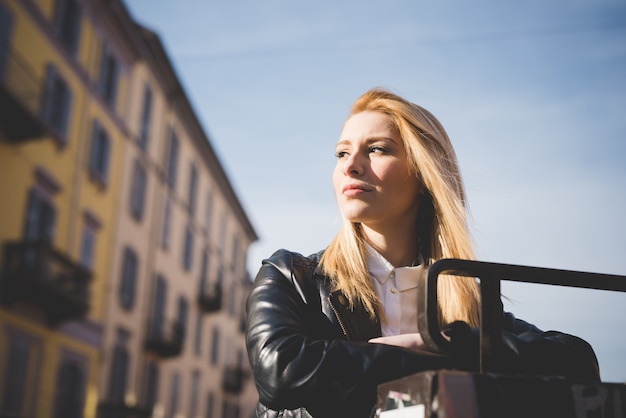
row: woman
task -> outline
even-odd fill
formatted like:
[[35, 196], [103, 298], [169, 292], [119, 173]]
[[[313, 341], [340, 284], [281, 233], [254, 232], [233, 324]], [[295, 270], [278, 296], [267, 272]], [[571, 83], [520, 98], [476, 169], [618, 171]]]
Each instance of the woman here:
[[[341, 230], [325, 251], [307, 257], [281, 249], [263, 262], [248, 300], [247, 349], [259, 394], [258, 417], [368, 417], [373, 408], [378, 384], [425, 370], [448, 368], [476, 371], [478, 346], [476, 335], [480, 305], [477, 284], [472, 278], [440, 279], [438, 285], [440, 322], [454, 349], [452, 355], [428, 352], [417, 328], [417, 304], [416, 281], [421, 269], [440, 258], [474, 258], [466, 218], [465, 194], [454, 151], [443, 127], [427, 110], [385, 90], [375, 89], [367, 92], [356, 101], [342, 131], [336, 149], [337, 163], [333, 176], [333, 185], [344, 222]], [[507, 371], [512, 373], [565, 375], [573, 379], [599, 379], [596, 358], [590, 346], [579, 338], [556, 332], [545, 332], [506, 313], [503, 336]]]

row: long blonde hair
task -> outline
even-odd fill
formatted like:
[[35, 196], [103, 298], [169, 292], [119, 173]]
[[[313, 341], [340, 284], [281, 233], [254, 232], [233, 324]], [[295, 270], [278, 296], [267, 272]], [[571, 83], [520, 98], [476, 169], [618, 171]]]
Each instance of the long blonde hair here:
[[[417, 232], [418, 246], [423, 262], [429, 264], [440, 258], [453, 258], [474, 259], [472, 243], [467, 223], [467, 212], [464, 187], [454, 150], [446, 132], [440, 122], [427, 110], [389, 91], [379, 88], [370, 90], [357, 99], [352, 107], [350, 116], [365, 111], [381, 112], [389, 116], [399, 131], [412, 169], [426, 188], [421, 200]], [[335, 290], [341, 290], [352, 305], [360, 301], [373, 318], [381, 306], [374, 289], [367, 267], [366, 252], [360, 223], [353, 223], [345, 219], [342, 227], [323, 255], [320, 264], [321, 271], [333, 280]], [[438, 282], [439, 313], [442, 326], [461, 319], [472, 326], [478, 326], [480, 307], [478, 285], [473, 278], [442, 276]]]

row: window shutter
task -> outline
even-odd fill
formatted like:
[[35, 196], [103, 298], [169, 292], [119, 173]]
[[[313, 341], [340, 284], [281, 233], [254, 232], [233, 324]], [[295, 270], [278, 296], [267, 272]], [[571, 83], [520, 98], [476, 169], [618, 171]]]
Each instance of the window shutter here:
[[45, 72], [45, 80], [43, 90], [42, 89], [43, 94], [41, 102], [41, 116], [42, 120], [48, 124], [50, 124], [52, 120], [53, 106], [53, 88], [54, 82], [56, 78], [56, 70], [52, 64], [47, 64]]
[[89, 167], [90, 172], [95, 174], [97, 171], [97, 167], [98, 145], [97, 147], [99, 128], [99, 122], [95, 119], [92, 124], [92, 131], [90, 144]]
[[125, 347], [118, 344], [114, 349], [113, 354], [113, 360], [110, 380], [109, 383], [109, 394], [110, 400], [120, 402], [124, 401], [126, 390], [128, 359], [128, 354]]
[[159, 275], [157, 275], [154, 304], [152, 321], [151, 328], [151, 334], [156, 337], [161, 336], [163, 331], [165, 305], [167, 289], [167, 285], [164, 279]]
[[147, 179], [145, 169], [139, 160], [135, 160], [131, 190], [130, 202], [131, 206], [131, 213], [136, 220], [141, 220], [143, 213], [145, 202], [146, 185]]
[[64, 80], [58, 78], [57, 82], [61, 83], [59, 87], [60, 91], [59, 93], [60, 97], [59, 100], [60, 112], [59, 119], [57, 127], [61, 136], [61, 139], [65, 142], [67, 142], [68, 128], [70, 114], [71, 108], [72, 94]]
[[134, 303], [135, 295], [136, 282], [138, 262], [136, 254], [130, 247], [125, 247], [123, 257], [122, 276], [120, 292], [120, 297], [121, 305], [127, 309], [131, 309]]
[[66, 22], [66, 44], [71, 54], [75, 55], [77, 51], [79, 38], [80, 23], [81, 11], [79, 4], [73, 0], [69, 0], [68, 5], [67, 18], [68, 22]]
[[144, 92], [144, 98], [142, 115], [140, 129], [140, 135], [139, 142], [140, 146], [143, 150], [147, 149], [150, 127], [152, 104], [152, 91], [148, 85], [146, 84]]
[[104, 129], [101, 128], [100, 136], [101, 148], [101, 157], [100, 161], [101, 165], [100, 170], [102, 178], [103, 183], [106, 185], [108, 181], [109, 162], [111, 150], [111, 142], [107, 133]]
[[55, 409], [54, 418], [81, 418], [83, 415], [83, 409], [86, 377], [83, 368], [74, 362], [68, 361], [64, 361], [61, 365], [57, 376]]
[[76, 54], [78, 45], [79, 37], [81, 13], [80, 5], [74, 0], [58, 0], [55, 16], [56, 30], [56, 34], [61, 43], [73, 57]]
[[39, 237], [39, 227], [41, 220], [41, 201], [35, 189], [31, 189], [28, 195], [28, 201], [26, 214], [24, 235], [26, 241], [36, 241]]
[[181, 296], [179, 299], [178, 320], [178, 324], [182, 337], [184, 337], [186, 333], [188, 312], [188, 306], [187, 302], [185, 298]]
[[17, 340], [13, 340], [10, 346], [6, 369], [4, 377], [4, 396], [2, 406], [2, 412], [10, 416], [21, 416], [24, 402], [24, 396], [26, 389], [26, 379], [28, 368], [30, 348], [25, 342]]
[[9, 55], [9, 48], [10, 38], [13, 28], [13, 17], [9, 11], [5, 8], [3, 4], [0, 4], [0, 80], [4, 80], [4, 76]]
[[170, 188], [174, 189], [176, 184], [177, 164], [178, 157], [179, 145], [178, 139], [176, 133], [173, 128], [170, 131], [170, 136], [167, 159], [167, 174], [166, 181]]
[[42, 235], [41, 237], [45, 242], [52, 243], [55, 232], [56, 220], [56, 209], [49, 201], [42, 201], [43, 209], [43, 216]]
[[158, 391], [159, 377], [159, 369], [157, 364], [153, 362], [149, 362], [147, 366], [146, 375], [146, 379], [145, 383], [146, 387], [146, 393], [145, 404], [148, 408], [152, 408], [156, 404]]

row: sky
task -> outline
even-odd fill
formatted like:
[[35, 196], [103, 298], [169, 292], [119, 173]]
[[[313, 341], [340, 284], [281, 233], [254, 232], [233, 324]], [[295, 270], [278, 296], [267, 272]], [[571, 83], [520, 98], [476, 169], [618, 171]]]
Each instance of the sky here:
[[[443, 123], [455, 147], [467, 191], [477, 258], [485, 261], [620, 275], [626, 276], [626, 101], [626, 3], [622, 0], [531, 0], [523, 2], [446, 0], [428, 2], [412, 0], [324, 0], [208, 1], [124, 0], [133, 18], [159, 34], [180, 80], [242, 204], [260, 238], [249, 250], [247, 265], [253, 278], [263, 259], [281, 247], [308, 255], [326, 247], [339, 229], [340, 217], [332, 189], [331, 174], [335, 164], [334, 147], [352, 102], [371, 87], [384, 87], [428, 109]], [[504, 282], [505, 309], [545, 330], [555, 329], [582, 337], [594, 346], [604, 382], [626, 382], [626, 293]]]

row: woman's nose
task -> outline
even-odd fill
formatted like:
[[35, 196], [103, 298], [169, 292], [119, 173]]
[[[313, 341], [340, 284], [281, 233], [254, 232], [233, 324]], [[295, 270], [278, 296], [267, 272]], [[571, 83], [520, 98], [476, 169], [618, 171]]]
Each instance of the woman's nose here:
[[342, 171], [344, 175], [353, 176], [360, 176], [363, 172], [363, 167], [362, 162], [359, 157], [358, 153], [353, 153], [345, 159]]

